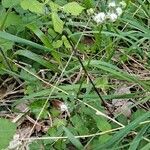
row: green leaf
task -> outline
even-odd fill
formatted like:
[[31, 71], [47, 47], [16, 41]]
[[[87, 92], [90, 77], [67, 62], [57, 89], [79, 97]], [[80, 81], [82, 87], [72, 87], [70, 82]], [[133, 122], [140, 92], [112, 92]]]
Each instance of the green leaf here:
[[67, 40], [66, 36], [63, 35], [62, 38], [62, 40], [66, 48], [71, 48], [71, 46], [68, 40]]
[[150, 112], [146, 112], [146, 113], [140, 116], [135, 120], [129, 124], [124, 128], [116, 133], [108, 142], [103, 145], [100, 145], [95, 148], [95, 150], [103, 149], [106, 148], [104, 149], [108, 148], [112, 148], [112, 147], [117, 145], [126, 135], [130, 133], [130, 131], [136, 128], [139, 124], [141, 122], [145, 120], [149, 117], [150, 117]]
[[62, 40], [58, 40], [53, 42], [53, 47], [56, 48], [60, 48], [61, 47], [63, 43]]
[[5, 148], [10, 144], [8, 143], [12, 140], [14, 133], [15, 135], [16, 129], [16, 125], [8, 120], [6, 119], [4, 119], [0, 118], [0, 148], [1, 150]]
[[58, 11], [60, 7], [59, 5], [51, 1], [48, 3], [53, 13], [54, 12], [58, 12]]
[[141, 150], [149, 150], [150, 146], [150, 143], [148, 143], [148, 144], [144, 146]]
[[53, 26], [55, 31], [61, 34], [63, 30], [64, 23], [59, 17], [57, 13], [52, 13], [52, 18]]
[[132, 142], [128, 150], [137, 150], [138, 148], [138, 146], [140, 142], [142, 139], [142, 137], [143, 135], [150, 126], [150, 123], [149, 125], [145, 125], [137, 135]]
[[[42, 109], [42, 108], [45, 104], [45, 100], [37, 100], [33, 102], [30, 104], [30, 109], [32, 113], [36, 116], [36, 119], [38, 117]], [[48, 109], [48, 103], [42, 112], [40, 116], [40, 119], [44, 119], [47, 118], [48, 114], [47, 107]]]
[[39, 44], [33, 42], [19, 37], [6, 32], [0, 31], [0, 38], [1, 38], [11, 41], [23, 44], [28, 45], [29, 45], [38, 49], [42, 49], [41, 50], [50, 52], [52, 50]]
[[106, 118], [98, 116], [94, 116], [95, 121], [99, 130], [104, 131], [111, 130], [111, 126], [106, 119]]
[[99, 138], [99, 142], [97, 142], [103, 144], [106, 143], [112, 136], [108, 134], [103, 134], [105, 135], [101, 135]]
[[[91, 66], [94, 67], [98, 68], [104, 71], [108, 72], [114, 76], [121, 79], [131, 82], [137, 83], [145, 88], [149, 90], [149, 85], [148, 85], [142, 81], [136, 76], [135, 75], [131, 75], [123, 71], [114, 65], [108, 63], [103, 61], [95, 60], [91, 60], [90, 63]], [[84, 64], [87, 65], [87, 64], [88, 63]]]
[[5, 51], [9, 49], [12, 49], [13, 45], [13, 42], [0, 38], [0, 46], [3, 50], [4, 48], [4, 52]]
[[63, 127], [63, 129], [65, 132], [68, 138], [74, 146], [77, 146], [75, 147], [79, 149], [79, 150], [83, 149], [83, 146], [78, 139], [76, 139], [72, 133], [65, 127]]
[[94, 1], [92, 0], [83, 0], [83, 2], [84, 6], [88, 9], [92, 8], [93, 6]]
[[72, 123], [73, 124], [76, 131], [79, 131], [77, 132], [81, 135], [88, 134], [88, 132], [89, 132], [87, 127], [86, 126], [84, 119], [82, 119], [82, 117], [78, 115], [75, 115], [70, 119]]
[[54, 69], [55, 67], [55, 66], [49, 62], [40, 57], [40, 55], [38, 55], [30, 51], [26, 50], [19, 50], [13, 55], [19, 55], [24, 56], [30, 59], [35, 61], [43, 66], [47, 67], [45, 68]]
[[21, 0], [2, 0], [2, 5], [6, 8], [15, 6], [20, 3]]
[[[31, 83], [34, 84], [32, 83], [37, 84], [38, 83], [38, 79], [29, 73], [22, 69], [21, 68], [20, 74], [20, 78], [25, 79], [23, 80], [27, 80], [25, 81]], [[32, 74], [36, 74], [36, 72], [34, 68], [25, 68], [29, 70], [28, 71], [32, 73]]]
[[36, 34], [38, 38], [44, 43], [46, 47], [52, 48], [52, 46], [50, 42], [48, 37], [43, 33], [35, 23], [31, 23], [33, 24], [28, 24], [27, 26], [29, 29], [35, 33], [35, 36]]
[[10, 26], [11, 25], [16, 25], [14, 26], [19, 25], [23, 23], [20, 16], [16, 14], [13, 12], [8, 13], [8, 14], [5, 12], [4, 12], [0, 14], [0, 19], [1, 17], [0, 22], [0, 27], [4, 26], [3, 27], [4, 29]]
[[81, 6], [76, 2], [69, 2], [71, 3], [67, 3], [67, 4], [63, 6], [63, 11], [67, 13], [70, 13], [71, 15], [78, 16], [84, 9], [85, 8]]
[[32, 12], [39, 14], [44, 14], [44, 5], [36, 0], [22, 0], [21, 3], [21, 7], [25, 10], [30, 10]]

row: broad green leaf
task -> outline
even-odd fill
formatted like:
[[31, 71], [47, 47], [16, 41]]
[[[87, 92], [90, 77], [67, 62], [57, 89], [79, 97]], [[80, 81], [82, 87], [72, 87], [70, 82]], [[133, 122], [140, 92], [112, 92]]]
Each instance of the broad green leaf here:
[[4, 48], [4, 52], [5, 51], [12, 48], [13, 46], [13, 42], [0, 38], [0, 46], [3, 50]]
[[67, 3], [67, 4], [63, 6], [63, 11], [67, 13], [70, 13], [71, 15], [78, 16], [84, 9], [85, 8], [81, 6], [76, 2], [69, 2], [71, 3]]
[[75, 147], [79, 149], [79, 150], [83, 149], [83, 146], [78, 139], [76, 139], [72, 133], [65, 127], [63, 127], [63, 129], [65, 132], [68, 138], [74, 146], [77, 146]]
[[119, 131], [106, 143], [104, 145], [100, 145], [95, 148], [95, 150], [111, 148], [113, 148], [113, 146], [115, 146], [126, 136], [131, 132], [131, 130], [135, 129], [139, 124], [141, 122], [145, 120], [150, 117], [150, 112], [146, 112], [146, 113], [140, 116], [135, 120]]
[[2, 5], [6, 8], [15, 6], [20, 3], [21, 0], [2, 0]]
[[59, 5], [51, 1], [47, 4], [49, 4], [52, 11], [53, 12], [58, 12], [58, 11], [60, 7]]
[[0, 148], [1, 150], [6, 148], [9, 144], [9, 143], [12, 139], [14, 134], [15, 134], [16, 130], [16, 125], [10, 121], [9, 120], [0, 118]]
[[64, 22], [59, 18], [58, 14], [54, 12], [53, 14], [52, 12], [52, 18], [53, 26], [55, 31], [61, 34], [63, 30]]
[[[38, 117], [42, 109], [42, 108], [45, 104], [45, 100], [37, 100], [33, 102], [32, 102], [29, 107], [30, 107], [31, 112], [37, 117]], [[46, 119], [48, 117], [48, 113], [47, 109], [48, 107], [48, 103], [44, 108], [44, 109], [41, 114], [40, 117], [40, 119]]]
[[52, 69], [52, 70], [56, 67], [48, 61], [44, 60], [41, 56], [34, 53], [30, 51], [26, 50], [19, 50], [13, 55], [20, 55], [28, 58], [35, 61], [40, 64], [47, 68]]
[[0, 14], [0, 28], [2, 28], [3, 26], [4, 29], [10, 26], [11, 25], [18, 25], [22, 24], [22, 22], [21, 17], [13, 12], [8, 13], [8, 14], [5, 12], [4, 12]]
[[111, 130], [111, 126], [108, 122], [106, 118], [99, 116], [95, 116], [92, 118], [94, 118], [98, 128], [100, 131], [104, 131]]
[[97, 142], [103, 144], [106, 143], [112, 136], [108, 134], [103, 134], [105, 135], [101, 135], [99, 138], [99, 142]]
[[78, 115], [75, 115], [70, 119], [72, 123], [73, 124], [76, 131], [79, 131], [77, 132], [81, 135], [88, 134], [89, 130], [88, 132], [88, 128], [87, 128], [83, 118], [82, 117]]
[[25, 10], [30, 10], [32, 12], [39, 14], [44, 14], [44, 5], [38, 1], [36, 0], [22, 0], [21, 3], [21, 7]]
[[62, 40], [58, 40], [53, 42], [53, 47], [56, 48], [60, 48], [61, 47], [63, 43]]

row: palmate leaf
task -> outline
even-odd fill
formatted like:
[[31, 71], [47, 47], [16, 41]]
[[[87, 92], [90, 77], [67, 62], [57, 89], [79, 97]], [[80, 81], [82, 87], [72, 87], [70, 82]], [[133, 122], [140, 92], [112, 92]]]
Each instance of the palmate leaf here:
[[14, 133], [15, 135], [16, 129], [16, 125], [8, 120], [6, 119], [4, 119], [0, 118], [0, 150], [4, 149], [5, 148], [10, 144], [8, 143], [12, 140]]

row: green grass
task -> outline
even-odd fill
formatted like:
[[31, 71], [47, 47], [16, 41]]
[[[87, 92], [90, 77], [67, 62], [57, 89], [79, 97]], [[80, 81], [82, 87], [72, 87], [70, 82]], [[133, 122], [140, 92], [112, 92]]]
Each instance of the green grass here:
[[[53, 149], [57, 150], [68, 149], [85, 149], [94, 150], [99, 149], [124, 150], [128, 149], [132, 150], [137, 149], [148, 150], [150, 141], [149, 130], [149, 119], [150, 115], [149, 110], [150, 106], [149, 102], [150, 80], [149, 74], [150, 70], [150, 55], [149, 51], [150, 43], [149, 19], [150, 15], [149, 10], [150, 9], [149, 0], [140, 0], [136, 1], [126, 0], [126, 7], [122, 8], [123, 12], [113, 23], [108, 13], [110, 9], [114, 11], [117, 8], [108, 8], [108, 2], [104, 0], [100, 1], [96, 0], [73, 1], [67, 0], [60, 1], [56, 0], [52, 1], [36, 0], [31, 1], [27, 0], [17, 0], [14, 4], [9, 0], [3, 0], [0, 3], [0, 112], [0, 117], [9, 119], [16, 123], [18, 130], [25, 132], [25, 136], [19, 138], [23, 141], [19, 148], [28, 147], [32, 150], [37, 149]], [[100, 11], [104, 12], [107, 16], [105, 21], [100, 24], [96, 23], [93, 18]], [[93, 9], [94, 13], [89, 14], [89, 8]], [[121, 7], [117, 1], [116, 0], [117, 7]], [[8, 145], [10, 138], [6, 140]], [[114, 101], [119, 102], [114, 105]], [[28, 131], [23, 131], [28, 128]]]

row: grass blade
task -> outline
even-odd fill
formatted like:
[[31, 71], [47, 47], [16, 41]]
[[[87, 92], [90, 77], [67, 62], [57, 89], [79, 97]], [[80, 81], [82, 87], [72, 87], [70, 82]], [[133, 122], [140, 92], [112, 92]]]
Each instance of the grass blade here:
[[143, 135], [147, 130], [150, 126], [150, 123], [149, 125], [145, 125], [134, 139], [131, 144], [129, 148], [129, 150], [136, 150], [141, 140]]
[[146, 112], [146, 113], [141, 116], [140, 116], [132, 122], [126, 126], [126, 127], [119, 131], [106, 143], [104, 144], [106, 145], [99, 145], [99, 146], [95, 148], [95, 150], [99, 150], [105, 148], [111, 148], [119, 143], [125, 136], [131, 132], [131, 130], [135, 129], [138, 125], [139, 123], [145, 120], [149, 117], [150, 117], [150, 112]]
[[79, 150], [83, 149], [83, 146], [78, 139], [76, 139], [72, 133], [65, 127], [63, 127], [63, 129], [68, 137], [68, 138], [74, 146], [77, 146], [75, 147], [79, 149]]
[[40, 55], [38, 55], [30, 51], [26, 50], [19, 50], [13, 55], [20, 55], [28, 58], [35, 61], [36, 62], [47, 68], [54, 70], [57, 70], [55, 66], [49, 62], [40, 57]]

